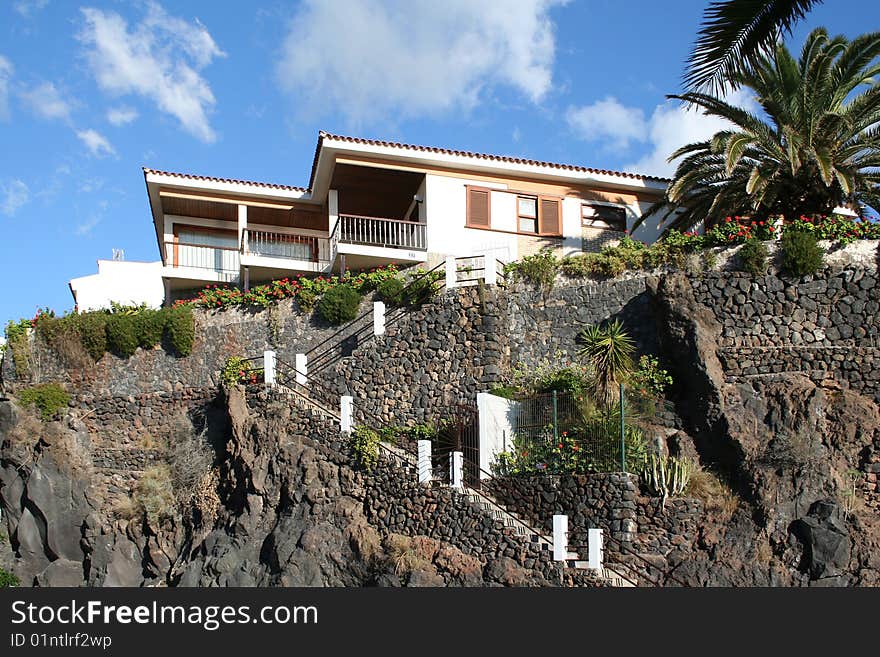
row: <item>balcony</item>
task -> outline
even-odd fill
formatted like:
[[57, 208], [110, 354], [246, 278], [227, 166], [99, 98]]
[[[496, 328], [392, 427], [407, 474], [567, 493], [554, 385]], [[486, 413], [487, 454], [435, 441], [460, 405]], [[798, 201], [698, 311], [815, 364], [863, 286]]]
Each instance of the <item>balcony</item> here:
[[330, 236], [331, 252], [335, 253], [340, 252], [370, 254], [363, 249], [340, 248], [340, 245], [355, 245], [385, 249], [396, 249], [412, 251], [426, 251], [427, 247], [426, 225], [419, 222], [355, 215], [340, 215]]
[[195, 281], [234, 282], [240, 275], [240, 254], [238, 249], [230, 247], [204, 245], [177, 241], [179, 242], [165, 242], [166, 256], [166, 269], [173, 269], [173, 277]]
[[[426, 254], [427, 239], [425, 223], [346, 214], [339, 216], [330, 235], [310, 235], [279, 232], [244, 228], [239, 249], [229, 245], [188, 243], [179, 241], [166, 243], [166, 276], [185, 279], [224, 282], [233, 282], [238, 279], [242, 267], [250, 268], [250, 276], [262, 280], [295, 272], [310, 273], [330, 272], [336, 265], [339, 256], [346, 256], [348, 268], [374, 267], [392, 262], [422, 262]], [[232, 244], [236, 236], [232, 232]]]

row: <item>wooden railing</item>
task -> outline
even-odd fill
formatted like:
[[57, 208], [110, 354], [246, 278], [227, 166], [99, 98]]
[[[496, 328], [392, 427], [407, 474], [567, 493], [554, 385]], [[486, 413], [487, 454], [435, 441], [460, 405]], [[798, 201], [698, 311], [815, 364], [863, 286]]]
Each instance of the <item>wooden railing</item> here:
[[270, 257], [299, 260], [320, 263], [327, 263], [330, 259], [330, 245], [327, 237], [320, 237], [279, 233], [249, 229], [245, 229], [242, 241], [242, 253]]
[[426, 224], [418, 222], [348, 214], [350, 215], [340, 215], [330, 239], [332, 244], [344, 243], [418, 250], [427, 250]]

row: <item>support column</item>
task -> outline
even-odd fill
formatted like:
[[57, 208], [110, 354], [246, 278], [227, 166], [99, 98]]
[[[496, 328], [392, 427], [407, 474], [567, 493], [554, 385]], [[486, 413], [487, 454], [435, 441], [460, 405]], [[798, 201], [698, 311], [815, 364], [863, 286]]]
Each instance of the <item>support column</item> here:
[[552, 523], [553, 529], [553, 559], [556, 561], [566, 561], [568, 558], [568, 515], [553, 515]]
[[484, 281], [486, 285], [497, 285], [497, 262], [493, 252], [487, 251], [484, 255]]
[[432, 466], [431, 455], [432, 449], [430, 440], [417, 440], [418, 458], [417, 464], [418, 482], [421, 484], [430, 482], [432, 478]]
[[249, 267], [246, 266], [242, 268], [242, 276], [243, 288], [245, 292], [249, 291], [250, 286]]
[[463, 453], [460, 451], [455, 451], [451, 453], [450, 464], [450, 486], [457, 489], [463, 489]]
[[446, 288], [451, 289], [455, 288], [457, 284], [457, 269], [456, 258], [453, 256], [447, 256], [445, 268], [446, 280]]
[[590, 528], [588, 531], [588, 569], [601, 570], [603, 562], [603, 530], [598, 528]]
[[274, 386], [276, 382], [276, 351], [264, 351], [263, 359], [264, 381], [267, 386]]
[[168, 278], [163, 278], [164, 292], [163, 306], [170, 306], [172, 302], [171, 299], [171, 280]]
[[353, 397], [349, 395], [345, 395], [341, 397], [340, 404], [340, 413], [341, 419], [340, 428], [343, 433], [351, 433], [353, 429]]
[[307, 383], [307, 356], [303, 353], [296, 353], [295, 358], [296, 383], [304, 387]]
[[386, 304], [380, 301], [376, 301], [373, 305], [373, 330], [374, 336], [385, 335], [386, 315]]
[[248, 208], [248, 205], [238, 204], [238, 244], [242, 253], [247, 253], [247, 241], [246, 236]]

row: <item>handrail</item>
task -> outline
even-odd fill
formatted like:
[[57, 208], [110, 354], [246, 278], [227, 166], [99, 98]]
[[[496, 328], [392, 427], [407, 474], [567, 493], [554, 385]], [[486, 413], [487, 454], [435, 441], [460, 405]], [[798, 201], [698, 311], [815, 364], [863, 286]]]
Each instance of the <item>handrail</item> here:
[[374, 220], [378, 221], [399, 223], [413, 225], [426, 225], [426, 223], [418, 221], [394, 219], [390, 218], [346, 213], [339, 213], [339, 219], [348, 218], [363, 219]]

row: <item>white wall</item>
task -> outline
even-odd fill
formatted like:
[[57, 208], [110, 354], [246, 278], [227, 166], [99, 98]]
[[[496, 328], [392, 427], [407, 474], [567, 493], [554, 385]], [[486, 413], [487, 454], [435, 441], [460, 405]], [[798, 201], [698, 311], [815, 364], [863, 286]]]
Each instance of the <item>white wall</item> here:
[[111, 308], [111, 302], [127, 305], [140, 305], [145, 303], [150, 307], [157, 308], [161, 306], [164, 299], [164, 285], [162, 277], [162, 262], [154, 262], [149, 263], [103, 260], [98, 260], [98, 274], [72, 279], [70, 285], [79, 312]]
[[499, 453], [513, 450], [513, 427], [512, 423], [513, 415], [520, 403], [486, 393], [477, 393], [477, 401], [479, 420], [479, 445], [480, 467], [484, 472], [480, 477], [485, 479]]
[[[515, 259], [517, 251], [516, 235], [477, 229], [466, 228], [466, 186], [471, 185], [503, 190], [506, 185], [463, 178], [451, 177], [427, 174], [425, 184], [425, 202], [428, 248], [431, 253], [462, 256], [469, 255], [488, 249], [493, 251], [504, 260]], [[494, 220], [496, 200], [494, 193], [489, 205]], [[509, 257], [505, 259], [502, 253], [510, 253]]]
[[[509, 252], [509, 260], [517, 259], [518, 255], [517, 235], [499, 231], [517, 231], [516, 193], [506, 192], [507, 185], [459, 177], [440, 176], [428, 173], [424, 184], [425, 198], [423, 219], [427, 221], [428, 250], [432, 253], [459, 256], [470, 255], [487, 248], [499, 252]], [[492, 231], [466, 228], [466, 189], [468, 185], [491, 188], [490, 210]], [[564, 256], [580, 252], [582, 247], [581, 213], [582, 199], [569, 197], [562, 201], [562, 227]], [[632, 237], [650, 243], [656, 241], [663, 229], [663, 215], [658, 214], [642, 224]], [[651, 202], [635, 202], [625, 206], [627, 213], [627, 227], [631, 230], [636, 219], [651, 206]]]

